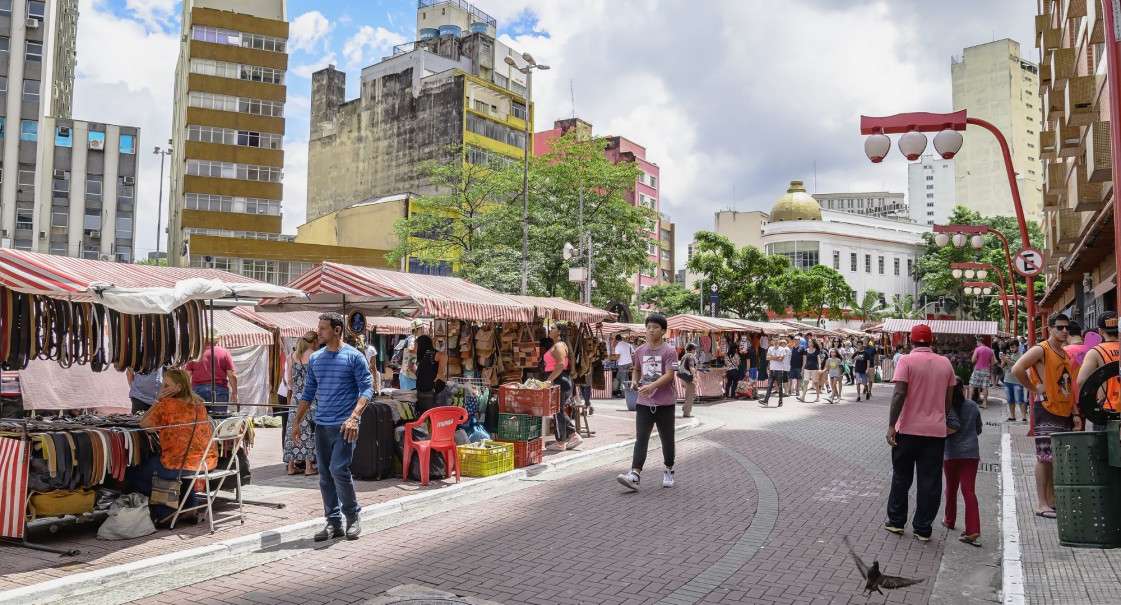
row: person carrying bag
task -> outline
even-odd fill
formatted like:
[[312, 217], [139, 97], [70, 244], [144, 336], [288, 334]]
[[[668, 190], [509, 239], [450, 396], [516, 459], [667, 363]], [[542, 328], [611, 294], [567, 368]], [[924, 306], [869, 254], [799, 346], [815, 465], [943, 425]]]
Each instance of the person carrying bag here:
[[698, 363], [696, 355], [696, 345], [691, 343], [686, 346], [686, 354], [681, 359], [676, 374], [683, 384], [685, 389], [685, 401], [683, 407], [683, 417], [687, 418], [692, 417], [691, 411], [695, 400], [696, 385], [695, 380], [695, 374]]

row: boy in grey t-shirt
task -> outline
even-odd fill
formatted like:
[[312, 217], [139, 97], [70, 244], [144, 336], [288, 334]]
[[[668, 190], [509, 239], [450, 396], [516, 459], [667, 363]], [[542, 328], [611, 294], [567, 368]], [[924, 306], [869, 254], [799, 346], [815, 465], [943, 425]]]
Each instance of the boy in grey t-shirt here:
[[632, 380], [638, 387], [638, 397], [636, 417], [636, 437], [631, 470], [617, 477], [618, 482], [634, 491], [638, 489], [642, 469], [646, 459], [650, 436], [655, 425], [659, 432], [665, 466], [662, 487], [674, 487], [674, 459], [675, 455], [674, 424], [676, 397], [673, 382], [678, 364], [676, 348], [662, 340], [668, 325], [665, 316], [653, 313], [646, 320], [647, 342], [635, 350]]

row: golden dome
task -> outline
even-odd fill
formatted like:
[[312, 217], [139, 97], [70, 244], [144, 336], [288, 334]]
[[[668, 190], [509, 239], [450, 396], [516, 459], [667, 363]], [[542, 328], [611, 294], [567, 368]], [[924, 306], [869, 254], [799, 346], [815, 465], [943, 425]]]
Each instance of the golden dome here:
[[790, 187], [785, 195], [776, 202], [770, 214], [769, 222], [795, 221], [802, 220], [822, 220], [821, 208], [819, 203], [806, 192], [802, 181], [791, 181]]

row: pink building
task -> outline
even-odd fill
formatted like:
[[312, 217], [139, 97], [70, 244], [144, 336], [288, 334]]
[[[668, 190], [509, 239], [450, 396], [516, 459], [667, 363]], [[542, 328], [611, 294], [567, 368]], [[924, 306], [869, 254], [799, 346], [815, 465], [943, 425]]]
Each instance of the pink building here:
[[[636, 206], [641, 205], [654, 210], [657, 216], [648, 227], [647, 234], [651, 240], [649, 246], [649, 258], [656, 266], [652, 274], [632, 276], [634, 288], [673, 283], [675, 274], [673, 262], [674, 256], [674, 226], [661, 214], [658, 189], [660, 185], [660, 168], [655, 164], [647, 161], [645, 148], [622, 136], [608, 136], [605, 154], [612, 162], [632, 162], [637, 164], [641, 171], [633, 189], [624, 194], [628, 202]], [[592, 131], [591, 124], [576, 118], [555, 121], [553, 129], [534, 133], [533, 151], [538, 155], [544, 155], [551, 150], [550, 140], [561, 136], [573, 130], [584, 132], [590, 136]]]

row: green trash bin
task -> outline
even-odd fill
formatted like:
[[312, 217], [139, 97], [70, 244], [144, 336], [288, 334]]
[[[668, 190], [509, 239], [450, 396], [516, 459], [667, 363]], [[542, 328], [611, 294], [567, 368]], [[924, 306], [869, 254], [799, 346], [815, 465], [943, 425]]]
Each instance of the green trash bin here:
[[1059, 543], [1066, 547], [1111, 548], [1121, 544], [1121, 469], [1110, 467], [1106, 432], [1094, 431], [1090, 432], [1064, 432], [1051, 434]]
[[1107, 422], [1107, 428], [1106, 432], [1108, 441], [1108, 464], [1112, 467], [1121, 467], [1121, 420], [1111, 420]]

